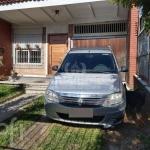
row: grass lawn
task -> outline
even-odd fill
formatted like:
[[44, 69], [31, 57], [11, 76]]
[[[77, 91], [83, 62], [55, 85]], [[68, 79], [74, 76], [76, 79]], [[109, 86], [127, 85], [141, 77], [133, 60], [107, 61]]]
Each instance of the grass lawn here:
[[[104, 150], [105, 143], [104, 142], [105, 140], [103, 139], [102, 130], [99, 128], [100, 127], [69, 124], [62, 123], [50, 120], [49, 121], [45, 123], [50, 125], [49, 126], [47, 130], [42, 134], [46, 134], [47, 135], [43, 138], [43, 140], [41, 136], [37, 138], [40, 140], [42, 139], [42, 142], [39, 143], [35, 141], [30, 149], [34, 149], [45, 150], [49, 149], [50, 150]], [[42, 95], [41, 97], [29, 104], [27, 106], [22, 113], [19, 114], [19, 113], [4, 121], [2, 122], [6, 124], [7, 124], [7, 128], [0, 126], [0, 149], [4, 149], [8, 147], [13, 148], [10, 144], [11, 138], [10, 138], [12, 126], [10, 124], [12, 118], [17, 117], [17, 119], [12, 127], [16, 130], [13, 131], [13, 136], [14, 142], [17, 142], [20, 137], [20, 126], [23, 126], [24, 132], [25, 133], [26, 133], [28, 129], [38, 121], [44, 113], [44, 108], [43, 101], [44, 103], [44, 98]], [[22, 141], [26, 140], [25, 136]]]
[[15, 85], [8, 85], [0, 84], [0, 104], [1, 104], [9, 100], [22, 94], [25, 92], [25, 88], [23, 86]]
[[41, 145], [37, 145], [39, 144], [33, 146], [33, 149], [48, 150], [46, 149], [53, 150], [104, 150], [104, 141], [101, 130], [102, 129], [88, 126], [77, 125], [79, 126], [71, 126], [71, 124], [65, 125], [66, 124], [53, 123], [49, 129], [49, 134], [42, 144]]
[[23, 126], [24, 130], [26, 130], [31, 126], [41, 117], [44, 111], [44, 108], [43, 103], [44, 99], [42, 95], [41, 97], [40, 97], [28, 105], [27, 106], [21, 114], [17, 114], [8, 119], [4, 121], [3, 120], [3, 124], [7, 124], [7, 128], [3, 127], [5, 126], [0, 126], [0, 149], [3, 149], [3, 147], [8, 146], [10, 143], [10, 136], [12, 128], [12, 125], [10, 125], [12, 118], [17, 117], [17, 119], [14, 124], [13, 127], [15, 130], [13, 132], [13, 138], [16, 139], [20, 136], [20, 126]]
[[143, 146], [144, 144], [146, 148], [148, 150], [150, 149], [150, 135], [149, 134], [145, 135], [147, 134], [143, 135], [145, 134], [142, 134], [138, 135], [138, 138], [141, 144], [142, 142]]

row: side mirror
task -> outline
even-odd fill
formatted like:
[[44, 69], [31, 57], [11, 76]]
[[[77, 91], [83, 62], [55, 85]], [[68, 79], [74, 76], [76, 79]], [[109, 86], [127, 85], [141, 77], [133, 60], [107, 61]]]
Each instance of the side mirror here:
[[127, 67], [123, 66], [122, 66], [120, 71], [123, 72], [128, 72], [128, 71]]
[[53, 71], [57, 71], [58, 70], [58, 66], [56, 65], [57, 66], [53, 66], [52, 69]]

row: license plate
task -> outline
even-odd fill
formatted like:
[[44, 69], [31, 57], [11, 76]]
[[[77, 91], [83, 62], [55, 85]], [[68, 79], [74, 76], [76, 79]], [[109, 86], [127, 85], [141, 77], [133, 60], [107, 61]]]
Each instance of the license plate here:
[[93, 109], [91, 108], [70, 108], [69, 111], [69, 118], [93, 118]]

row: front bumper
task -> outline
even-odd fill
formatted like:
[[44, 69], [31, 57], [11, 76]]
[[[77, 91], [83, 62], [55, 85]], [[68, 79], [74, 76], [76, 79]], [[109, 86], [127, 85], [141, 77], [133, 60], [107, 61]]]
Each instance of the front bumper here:
[[[121, 123], [122, 121], [123, 123], [123, 119], [125, 111], [126, 103], [124, 102], [120, 104], [113, 107], [107, 107], [89, 106], [82, 106], [74, 105], [62, 104], [58, 103], [48, 102], [49, 103], [45, 103], [45, 110], [48, 117], [55, 120], [65, 122], [79, 124], [97, 125], [100, 125], [104, 127], [105, 128], [109, 128], [113, 126]], [[80, 108], [78, 109], [87, 108], [91, 108], [93, 112], [93, 117], [87, 118], [70, 118], [69, 115], [69, 110], [72, 108]]]

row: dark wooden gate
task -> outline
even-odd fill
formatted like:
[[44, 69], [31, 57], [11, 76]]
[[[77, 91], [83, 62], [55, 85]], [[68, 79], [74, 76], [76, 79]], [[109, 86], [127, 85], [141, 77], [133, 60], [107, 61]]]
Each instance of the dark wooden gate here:
[[[74, 40], [73, 43], [73, 47], [106, 47], [110, 46], [114, 53], [116, 57], [118, 63], [119, 69], [122, 66], [126, 66], [126, 38], [124, 37], [122, 38], [114, 38], [98, 39], [94, 39], [78, 40]], [[121, 73], [122, 79], [124, 82], [125, 80], [125, 73]]]

